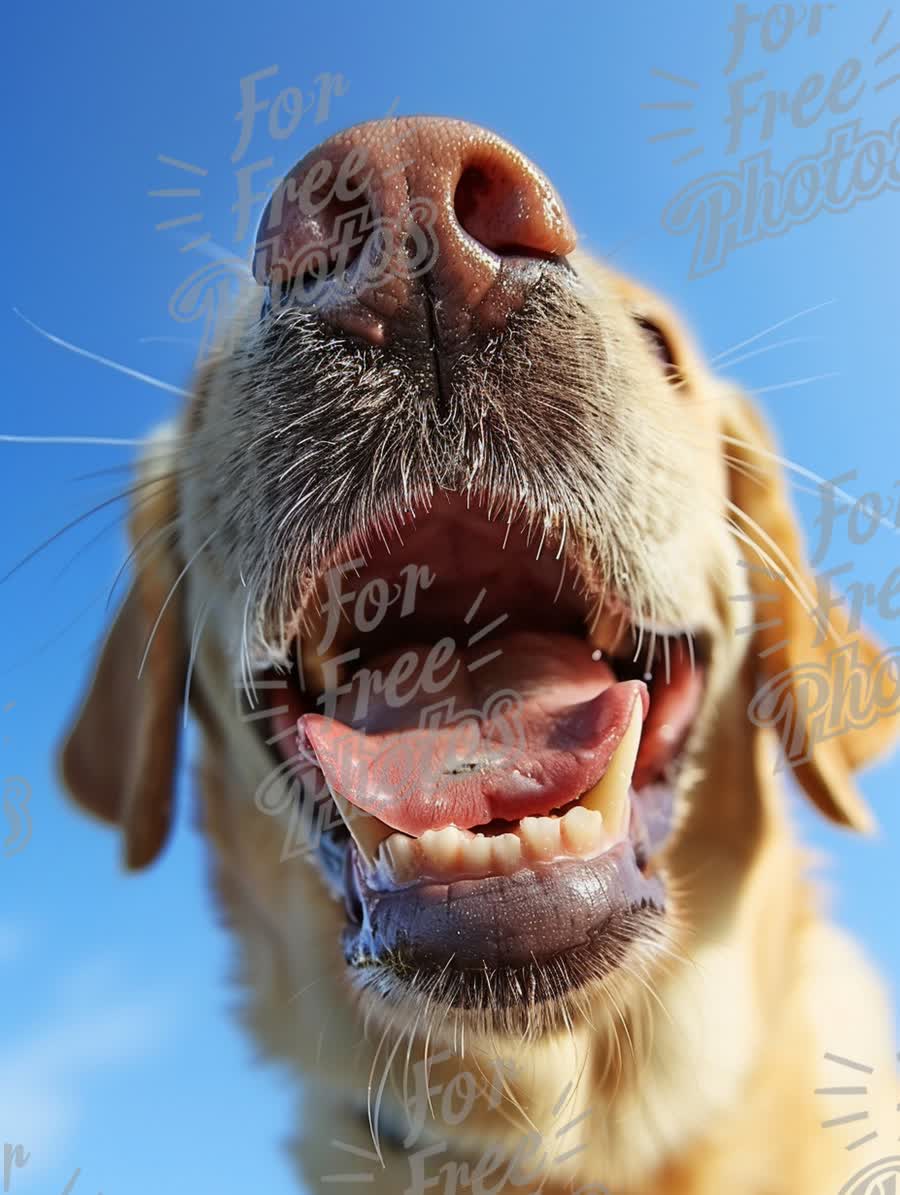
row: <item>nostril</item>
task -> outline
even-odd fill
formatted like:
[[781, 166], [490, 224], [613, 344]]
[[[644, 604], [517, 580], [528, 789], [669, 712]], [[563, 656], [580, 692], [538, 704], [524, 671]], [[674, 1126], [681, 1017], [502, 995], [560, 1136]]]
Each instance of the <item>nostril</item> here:
[[526, 292], [546, 270], [562, 269], [577, 240], [561, 201], [547, 177], [521, 153], [489, 131], [460, 122], [421, 117], [359, 126], [331, 138], [296, 164], [276, 188], [262, 215], [253, 252], [253, 277], [262, 289], [261, 316], [282, 308], [290, 325], [292, 307], [305, 317], [320, 318], [372, 343], [385, 343], [392, 335], [410, 335], [421, 326], [423, 278], [431, 271], [427, 287], [437, 334], [448, 344], [505, 327], [508, 315], [522, 306]]
[[516, 174], [503, 168], [501, 163], [466, 166], [460, 177], [454, 195], [454, 209], [457, 221], [466, 232], [485, 247], [502, 256], [527, 256], [554, 260], [558, 255], [539, 242], [531, 227], [529, 197]]
[[351, 197], [341, 198], [332, 194], [308, 219], [300, 248], [287, 259], [282, 258], [274, 264], [270, 280], [271, 290], [283, 305], [292, 301], [304, 305], [315, 304], [327, 288], [330, 295], [338, 288], [352, 289], [351, 275], [353, 268], [369, 245], [373, 224], [370, 200], [364, 192]]

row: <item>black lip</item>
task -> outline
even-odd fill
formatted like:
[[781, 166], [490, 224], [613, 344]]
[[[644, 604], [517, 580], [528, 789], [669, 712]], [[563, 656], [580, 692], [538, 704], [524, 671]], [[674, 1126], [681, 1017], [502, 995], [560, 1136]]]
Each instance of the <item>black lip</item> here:
[[348, 963], [355, 968], [386, 967], [401, 977], [411, 971], [439, 976], [446, 992], [454, 992], [453, 1003], [481, 1003], [480, 978], [490, 972], [491, 1003], [521, 998], [524, 986], [535, 996], [535, 974], [552, 967], [555, 983], [547, 998], [561, 996], [561, 987], [575, 987], [589, 975], [596, 979], [617, 965], [649, 913], [664, 913], [664, 888], [658, 876], [646, 876], [638, 865], [634, 844], [628, 839], [596, 859], [539, 865], [508, 875], [443, 883], [425, 883], [386, 892], [370, 888], [354, 847], [349, 846], [344, 874], [351, 922], [344, 931], [344, 950]]
[[539, 865], [512, 874], [444, 883], [425, 882], [391, 890], [370, 887], [353, 842], [343, 825], [319, 838], [318, 862], [333, 893], [344, 900], [347, 922], [342, 936], [346, 963], [369, 984], [394, 1001], [425, 985], [436, 1002], [467, 1011], [502, 1010], [506, 1018], [529, 1005], [559, 1010], [566, 996], [588, 983], [600, 981], [622, 964], [635, 941], [660, 935], [666, 909], [664, 880], [647, 862], [664, 846], [672, 827], [674, 784], [660, 783], [649, 786], [633, 799], [629, 836], [622, 842], [598, 858]]

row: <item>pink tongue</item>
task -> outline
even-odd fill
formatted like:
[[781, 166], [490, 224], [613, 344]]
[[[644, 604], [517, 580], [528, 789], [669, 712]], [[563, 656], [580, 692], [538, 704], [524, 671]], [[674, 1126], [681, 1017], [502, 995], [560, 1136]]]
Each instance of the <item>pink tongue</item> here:
[[626, 729], [636, 699], [648, 704], [646, 688], [640, 681], [616, 682], [609, 666], [592, 658], [590, 647], [572, 636], [521, 632], [452, 654], [427, 647], [406, 649], [373, 662], [386, 684], [363, 672], [335, 704], [333, 718], [311, 713], [298, 719], [299, 746], [320, 768], [332, 790], [393, 828], [414, 835], [451, 824], [464, 828], [547, 813], [576, 799], [601, 777]]

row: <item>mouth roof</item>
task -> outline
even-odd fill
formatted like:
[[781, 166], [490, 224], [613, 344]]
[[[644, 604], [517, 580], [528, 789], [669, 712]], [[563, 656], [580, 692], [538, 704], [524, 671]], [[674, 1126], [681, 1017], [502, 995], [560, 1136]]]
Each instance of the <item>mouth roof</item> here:
[[332, 569], [322, 582], [320, 608], [297, 645], [298, 683], [280, 719], [282, 751], [300, 759], [299, 770], [324, 781], [374, 882], [388, 887], [434, 879], [514, 874], [521, 869], [568, 858], [591, 858], [610, 850], [632, 832], [634, 797], [644, 788], [666, 779], [695, 717], [702, 692], [702, 668], [696, 668], [692, 644], [676, 636], [640, 635], [620, 607], [607, 604], [598, 618], [587, 595], [592, 585], [557, 541], [470, 506], [460, 495], [438, 495], [431, 511], [409, 528], [402, 543], [386, 544], [368, 558]]

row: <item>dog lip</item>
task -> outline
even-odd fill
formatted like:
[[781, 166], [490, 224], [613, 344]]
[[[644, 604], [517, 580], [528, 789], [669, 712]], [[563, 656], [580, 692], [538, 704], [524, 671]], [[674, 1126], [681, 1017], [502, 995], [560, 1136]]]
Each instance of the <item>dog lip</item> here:
[[627, 840], [594, 859], [534, 866], [511, 874], [440, 883], [430, 882], [387, 892], [371, 889], [351, 846], [345, 871], [348, 905], [355, 912], [343, 935], [347, 962], [358, 967], [375, 964], [428, 971], [485, 972], [485, 968], [528, 969], [571, 956], [591, 957], [590, 972], [595, 978], [605, 959], [611, 968], [617, 964], [629, 936], [622, 930], [610, 936], [610, 923], [641, 908], [664, 912], [664, 888], [658, 876], [645, 876], [638, 866], [633, 842]]

